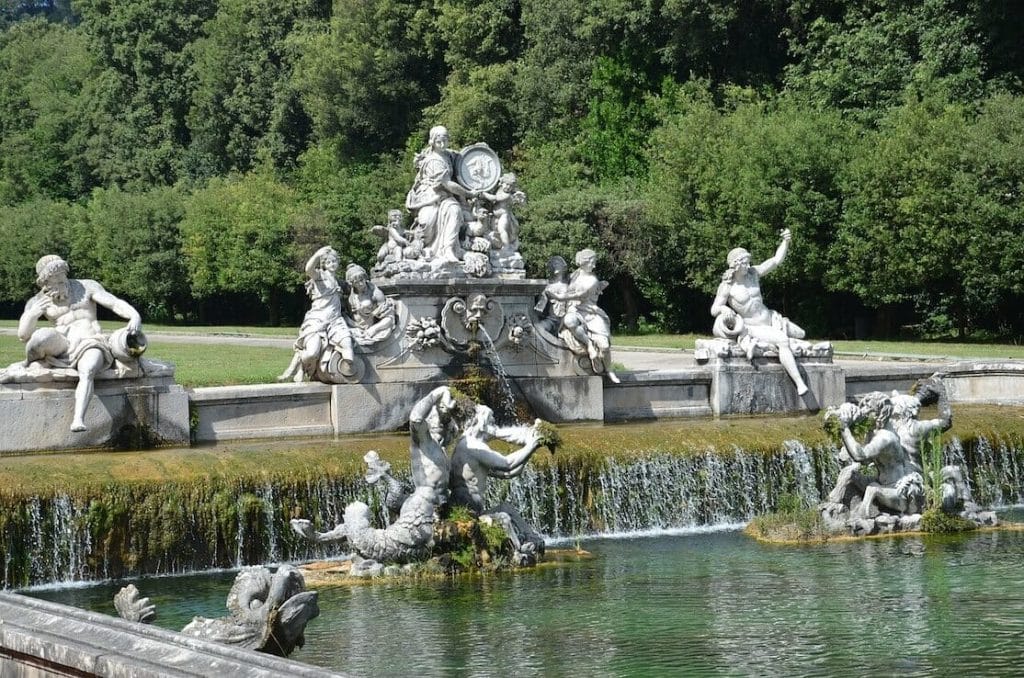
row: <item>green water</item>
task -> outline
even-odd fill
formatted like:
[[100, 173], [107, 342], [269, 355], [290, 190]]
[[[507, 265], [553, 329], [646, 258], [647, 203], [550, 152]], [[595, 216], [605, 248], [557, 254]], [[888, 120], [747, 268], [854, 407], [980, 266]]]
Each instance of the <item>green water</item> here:
[[[737, 532], [585, 541], [593, 560], [512, 574], [421, 583], [398, 582], [320, 590], [321, 615], [306, 628], [307, 645], [292, 658], [359, 676], [589, 675], [1009, 675], [1019, 672], [1024, 630], [1024, 532], [991, 532], [952, 537], [880, 539], [799, 548], [761, 545]], [[233, 573], [139, 580], [139, 588], [157, 602], [160, 625], [178, 629], [194, 615], [220, 616]], [[112, 613], [111, 597], [120, 584], [34, 592], [30, 595]]]

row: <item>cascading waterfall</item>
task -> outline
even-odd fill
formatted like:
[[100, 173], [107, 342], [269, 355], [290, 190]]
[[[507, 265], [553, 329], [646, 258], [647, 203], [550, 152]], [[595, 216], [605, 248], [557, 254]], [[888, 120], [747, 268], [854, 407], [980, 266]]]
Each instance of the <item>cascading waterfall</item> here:
[[[337, 546], [313, 544], [295, 535], [287, 525], [290, 517], [308, 517], [323, 530], [334, 526], [350, 501], [365, 501], [379, 518], [386, 514], [379, 488], [366, 486], [361, 477], [304, 477], [251, 482], [107, 486], [88, 496], [64, 494], [7, 500], [0, 513], [0, 541], [3, 587], [12, 588], [35, 584], [181, 572], [266, 562], [301, 561], [343, 555]], [[831, 488], [839, 468], [834, 445], [810, 447], [790, 440], [776, 450], [750, 451], [737, 448], [702, 452], [625, 452], [615, 457], [539, 453], [517, 480], [492, 483], [490, 500], [511, 502], [541, 532], [553, 538], [735, 524], [774, 510], [784, 501], [813, 507]], [[945, 462], [964, 466], [975, 500], [984, 505], [1001, 506], [1024, 503], [1024, 460], [1015, 444], [998, 438], [978, 438], [965, 443], [953, 438], [944, 450]]]

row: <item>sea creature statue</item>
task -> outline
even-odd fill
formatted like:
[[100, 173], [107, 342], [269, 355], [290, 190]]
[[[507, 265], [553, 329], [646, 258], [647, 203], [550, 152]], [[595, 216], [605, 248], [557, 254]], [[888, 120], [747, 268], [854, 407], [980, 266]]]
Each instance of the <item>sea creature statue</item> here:
[[[856, 404], [848, 403], [829, 408], [825, 415], [826, 422], [836, 422], [842, 443], [839, 459], [845, 466], [840, 472], [835, 486], [821, 507], [823, 517], [834, 530], [850, 530], [855, 534], [871, 534], [881, 531], [917, 530], [926, 501], [924, 466], [922, 462], [921, 445], [930, 435], [950, 429], [952, 422], [952, 413], [941, 373], [917, 382], [911, 394], [872, 392], [861, 397]], [[941, 468], [941, 509], [984, 524], [992, 524], [996, 517], [989, 512], [982, 512], [972, 501], [961, 469], [954, 465]], [[873, 428], [862, 443], [857, 440], [852, 430], [859, 422], [873, 421]], [[937, 403], [939, 418], [925, 420], [918, 419], [921, 406]], [[875, 474], [865, 473], [872, 466]]]
[[[141, 316], [129, 303], [112, 294], [94, 280], [69, 278], [69, 265], [58, 255], [45, 255], [37, 261], [35, 268], [40, 291], [27, 302], [18, 324], [17, 336], [25, 345], [25, 360], [0, 371], [0, 383], [21, 382], [40, 382], [77, 379], [71, 432], [87, 431], [85, 417], [97, 379], [116, 379], [173, 374], [173, 366], [140, 359], [147, 346], [147, 340], [141, 329]], [[108, 335], [102, 333], [96, 310], [101, 305], [127, 321], [126, 327]], [[54, 327], [36, 328], [40, 319], [52, 320]]]
[[594, 374], [605, 374], [613, 383], [619, 383], [619, 378], [611, 369], [610, 334], [610, 322], [608, 316], [597, 304], [598, 297], [608, 286], [608, 282], [599, 280], [595, 273], [597, 255], [592, 249], [585, 249], [576, 253], [575, 260], [578, 267], [567, 280], [567, 265], [564, 259], [558, 255], [548, 260], [549, 282], [535, 306], [536, 311], [544, 315], [543, 324], [552, 333], [559, 337], [567, 348], [582, 359]]
[[759, 280], [782, 264], [787, 254], [792, 237], [788, 228], [781, 231], [781, 240], [774, 255], [759, 264], [751, 264], [751, 254], [744, 248], [734, 248], [727, 255], [728, 267], [724, 273], [711, 308], [711, 314], [715, 319], [713, 333], [719, 341], [698, 340], [697, 350], [709, 351], [724, 357], [737, 353], [752, 361], [755, 356], [775, 352], [783, 368], [796, 387], [797, 395], [804, 396], [809, 389], [800, 372], [797, 362], [798, 355], [831, 356], [831, 344], [824, 342], [813, 344], [804, 340], [806, 331], [780, 313], [768, 308], [764, 302]]
[[[296, 532], [313, 542], [346, 542], [363, 560], [358, 569], [367, 572], [381, 563], [407, 563], [428, 559], [434, 546], [434, 531], [439, 515], [444, 515], [448, 507], [465, 506], [474, 517], [500, 524], [513, 544], [515, 564], [532, 564], [544, 551], [544, 539], [528, 526], [516, 510], [506, 503], [493, 508], [485, 505], [488, 478], [511, 478], [520, 474], [542, 440], [539, 420], [532, 426], [497, 427], [490, 407], [456, 400], [448, 386], [440, 386], [416, 403], [410, 416], [410, 450], [413, 487], [409, 488], [390, 474], [390, 466], [373, 450], [363, 456], [368, 468], [365, 479], [370, 483], [385, 482], [385, 503], [390, 513], [398, 516], [385, 528], [372, 528], [370, 508], [364, 502], [353, 502], [345, 508], [343, 522], [326, 532], [317, 532], [309, 520], [293, 519], [290, 523]], [[503, 455], [490, 448], [487, 441], [496, 438], [523, 445], [517, 452]], [[446, 448], [453, 443], [454, 451], [450, 459]]]
[[[304, 579], [300, 571], [291, 565], [283, 564], [273, 574], [265, 567], [246, 567], [239, 572], [227, 598], [228, 616], [212, 619], [197, 617], [182, 629], [182, 634], [284, 657], [304, 644], [304, 630], [308, 622], [319, 615], [317, 591], [306, 591]], [[155, 618], [155, 607], [148, 598], [141, 597], [135, 585], [131, 584], [120, 590], [113, 600], [120, 617], [127, 620], [147, 624]]]
[[[291, 519], [292, 528], [299, 534], [314, 542], [347, 542], [363, 558], [383, 563], [403, 563], [426, 559], [433, 544], [433, 528], [438, 507], [447, 501], [450, 464], [445, 447], [457, 433], [458, 407], [449, 387], [442, 386], [434, 389], [415, 404], [410, 415], [410, 458], [414, 489], [411, 495], [392, 498], [386, 501], [391, 507], [401, 501], [397, 519], [384, 529], [371, 527], [369, 506], [362, 502], [353, 502], [346, 507], [343, 522], [328, 532], [317, 532], [309, 520]], [[375, 453], [364, 456], [369, 467], [367, 480], [388, 479], [390, 475]]]
[[519, 188], [514, 174], [503, 173], [498, 155], [484, 143], [469, 145], [457, 152], [449, 150], [450, 139], [447, 128], [435, 125], [429, 132], [428, 145], [415, 156], [416, 178], [406, 197], [405, 206], [412, 216], [412, 226], [403, 229], [401, 212], [390, 210], [387, 226], [373, 226], [373, 232], [385, 238], [372, 271], [376, 279], [431, 279], [453, 277], [485, 278], [490, 277], [523, 278], [525, 274], [524, 262], [518, 251], [518, 224], [512, 208], [525, 202], [526, 196]]

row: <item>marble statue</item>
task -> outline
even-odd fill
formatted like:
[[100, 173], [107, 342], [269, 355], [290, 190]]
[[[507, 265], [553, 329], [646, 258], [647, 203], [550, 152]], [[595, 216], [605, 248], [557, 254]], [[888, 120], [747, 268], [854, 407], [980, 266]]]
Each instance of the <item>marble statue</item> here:
[[370, 346], [389, 338], [396, 327], [396, 317], [394, 304], [376, 285], [369, 281], [366, 270], [354, 263], [346, 266], [345, 279], [349, 287], [349, 293], [347, 297], [347, 309], [351, 320], [351, 334], [357, 345]]
[[366, 270], [356, 264], [349, 264], [345, 271], [344, 284], [336, 278], [340, 260], [336, 250], [326, 245], [315, 252], [306, 263], [307, 282], [305, 287], [312, 302], [300, 328], [291, 363], [279, 377], [278, 381], [314, 379], [327, 383], [337, 383], [358, 379], [361, 365], [357, 362], [356, 347], [371, 347], [389, 338], [395, 330], [397, 321], [394, 303], [369, 280]]
[[430, 131], [427, 146], [415, 157], [416, 176], [412, 187], [407, 194], [405, 206], [415, 217], [417, 225], [424, 233], [425, 257], [437, 267], [461, 262], [463, 251], [460, 238], [468, 210], [468, 199], [477, 196], [454, 179], [458, 154], [448, 150], [449, 138], [448, 130], [442, 126], [435, 126]]
[[294, 355], [288, 368], [278, 377], [278, 381], [313, 379], [323, 374], [324, 360], [336, 355], [335, 368], [343, 374], [351, 374], [355, 358], [351, 331], [343, 316], [342, 288], [336, 276], [341, 261], [336, 251], [331, 246], [323, 246], [306, 261], [305, 270], [308, 279], [305, 285], [311, 304], [300, 327], [299, 336], [294, 345]]
[[519, 189], [514, 173], [503, 173], [497, 155], [486, 144], [477, 143], [455, 152], [449, 149], [450, 140], [447, 128], [435, 125], [430, 131], [427, 146], [415, 156], [416, 177], [406, 196], [405, 207], [413, 217], [411, 227], [403, 228], [401, 211], [389, 210], [387, 226], [373, 226], [373, 232], [384, 238], [371, 272], [376, 279], [426, 279], [456, 277], [485, 278], [497, 276], [519, 278], [525, 277], [525, 265], [518, 251], [518, 222], [512, 209], [526, 201], [526, 194]]
[[[493, 411], [485, 405], [477, 405], [473, 414], [456, 443], [452, 456], [449, 486], [451, 493], [451, 506], [464, 506], [476, 517], [487, 517], [501, 525], [512, 542], [516, 564], [520, 565], [535, 564], [537, 556], [544, 554], [544, 538], [533, 530], [514, 507], [504, 502], [488, 508], [486, 501], [489, 478], [510, 479], [520, 476], [540, 443], [539, 419], [531, 426], [498, 427], [495, 422]], [[522, 446], [510, 454], [502, 454], [492, 449], [488, 443], [494, 438]]]
[[757, 265], [752, 265], [750, 252], [742, 248], [735, 248], [727, 254], [728, 267], [724, 273], [711, 308], [711, 315], [716, 318], [713, 333], [716, 337], [738, 344], [749, 361], [755, 356], [755, 349], [776, 351], [780, 362], [802, 397], [809, 390], [799, 370], [795, 356], [813, 352], [831, 352], [831, 347], [827, 342], [814, 345], [804, 341], [805, 331], [778, 312], [770, 309], [764, 304], [759, 279], [781, 265], [789, 249], [792, 234], [787, 228], [781, 232], [781, 241], [774, 255]]
[[[228, 616], [212, 619], [197, 617], [182, 629], [182, 634], [284, 657], [304, 644], [304, 630], [308, 622], [319, 615], [317, 591], [306, 591], [304, 579], [299, 569], [284, 563], [273, 574], [265, 567], [245, 567], [238, 573], [227, 598]], [[133, 583], [119, 591], [114, 600], [116, 610], [123, 619], [146, 624], [155, 618], [155, 608], [147, 597], [143, 599]]]
[[[25, 345], [26, 359], [0, 371], [0, 384], [12, 381], [48, 380], [55, 371], [77, 377], [73, 417], [70, 430], [76, 433], [87, 430], [85, 418], [97, 377], [143, 376], [146, 368], [138, 360], [148, 344], [141, 330], [141, 316], [130, 304], [107, 291], [101, 284], [93, 280], [69, 278], [69, 265], [58, 255], [45, 255], [36, 264], [37, 284], [41, 290], [27, 302], [18, 324], [17, 336]], [[126, 327], [107, 336], [103, 334], [97, 316], [98, 305], [108, 309], [127, 321]], [[36, 328], [40, 319], [52, 320], [54, 327]]]
[[609, 317], [597, 304], [598, 297], [608, 286], [607, 281], [599, 280], [595, 273], [597, 257], [593, 250], [585, 249], [578, 252], [575, 257], [577, 268], [567, 280], [567, 264], [562, 257], [555, 256], [548, 260], [549, 281], [535, 308], [539, 312], [544, 314], [544, 322], [551, 332], [556, 334], [573, 353], [586, 359], [595, 374], [606, 374], [611, 382], [618, 383], [619, 379], [611, 369], [610, 338], [611, 334]]
[[[354, 502], [346, 507], [343, 522], [328, 532], [317, 532], [309, 520], [291, 519], [291, 525], [295, 531], [310, 540], [321, 543], [346, 541], [363, 558], [386, 563], [402, 563], [425, 559], [433, 545], [433, 528], [438, 507], [447, 502], [450, 464], [445, 448], [458, 432], [459, 409], [449, 387], [439, 386], [415, 403], [410, 415], [410, 459], [414, 489], [411, 495], [389, 498], [386, 502], [393, 505], [400, 502], [398, 519], [385, 529], [371, 528], [369, 507], [363, 502]], [[365, 458], [369, 467], [367, 480], [386, 479], [391, 487], [395, 487], [394, 480], [380, 464], [379, 457], [368, 454]]]
[[[317, 532], [310, 520], [292, 519], [292, 529], [312, 542], [346, 542], [362, 560], [359, 567], [367, 571], [378, 563], [406, 563], [425, 560], [435, 545], [434, 532], [439, 515], [446, 515], [447, 507], [464, 506], [476, 517], [499, 524], [503, 527], [513, 547], [516, 564], [532, 564], [544, 551], [544, 542], [511, 505], [485, 506], [488, 478], [512, 478], [520, 474], [541, 442], [540, 421], [531, 426], [497, 427], [490, 407], [457, 401], [449, 387], [439, 386], [415, 403], [410, 415], [410, 460], [412, 480], [411, 488], [391, 476], [390, 467], [374, 450], [363, 456], [368, 468], [365, 479], [369, 483], [386, 482], [385, 505], [391, 514], [397, 514], [385, 528], [372, 528], [370, 508], [364, 502], [353, 502], [346, 507], [342, 522], [327, 532]], [[487, 442], [495, 438], [522, 445], [515, 453], [499, 454]], [[454, 450], [450, 458], [447, 448], [453, 445]]]
[[[837, 422], [842, 445], [839, 461], [844, 464], [836, 483], [821, 508], [827, 523], [835, 528], [853, 527], [854, 531], [873, 533], [877, 528], [876, 521], [889, 522], [903, 529], [915, 529], [926, 504], [925, 479], [920, 447], [926, 438], [934, 433], [948, 430], [952, 424], [952, 412], [941, 375], [937, 374], [916, 384], [913, 395], [897, 393], [873, 392], [863, 395], [856, 404], [846, 403], [827, 409], [825, 419]], [[954, 465], [942, 468], [942, 509], [976, 518], [980, 511], [972, 502], [960, 469]], [[864, 441], [858, 441], [851, 429], [855, 424], [865, 420], [873, 420], [874, 426]], [[922, 421], [919, 416], [923, 404], [937, 403], [939, 417]], [[868, 467], [873, 467], [874, 473], [867, 473]], [[982, 522], [989, 521], [990, 516], [984, 516]]]

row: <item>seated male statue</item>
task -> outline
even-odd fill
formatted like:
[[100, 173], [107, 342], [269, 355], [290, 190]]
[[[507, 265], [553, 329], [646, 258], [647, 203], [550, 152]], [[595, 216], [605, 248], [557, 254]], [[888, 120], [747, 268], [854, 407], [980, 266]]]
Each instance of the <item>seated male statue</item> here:
[[[129, 361], [143, 351], [140, 314], [128, 303], [105, 290], [101, 284], [92, 280], [68, 279], [69, 265], [58, 255], [47, 255], [40, 258], [36, 265], [37, 281], [40, 291], [27, 302], [18, 325], [18, 338], [26, 344], [25, 367], [37, 361], [50, 368], [72, 368], [77, 370], [79, 382], [76, 389], [73, 419], [70, 430], [74, 432], [86, 430], [85, 414], [94, 389], [94, 381], [100, 372], [113, 366], [116, 358]], [[97, 305], [105, 307], [127, 321], [127, 351], [117, 349], [103, 333], [97, 318]], [[53, 321], [54, 327], [36, 328], [41, 318]]]

